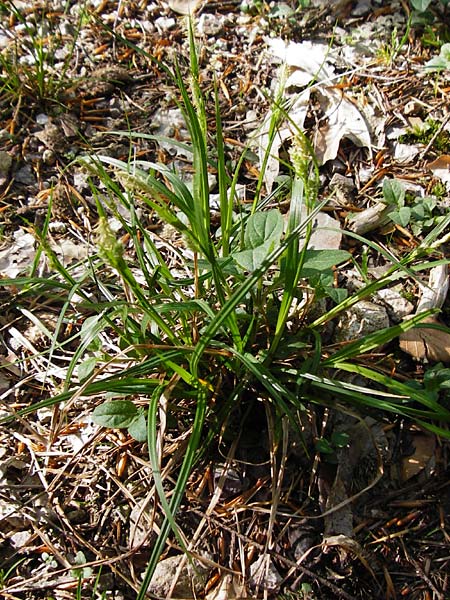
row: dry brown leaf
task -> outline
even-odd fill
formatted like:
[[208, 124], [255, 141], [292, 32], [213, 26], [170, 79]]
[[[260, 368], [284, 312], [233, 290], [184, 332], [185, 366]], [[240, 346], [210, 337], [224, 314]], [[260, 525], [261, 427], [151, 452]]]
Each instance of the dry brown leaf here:
[[413, 477], [425, 469], [429, 469], [433, 466], [436, 447], [436, 440], [435, 436], [429, 433], [421, 432], [415, 432], [413, 438], [413, 443], [415, 450], [413, 455], [406, 457], [402, 460], [401, 475], [403, 483]]
[[443, 181], [447, 188], [447, 190], [450, 190], [450, 155], [442, 155], [432, 162], [428, 163], [427, 168], [431, 170], [434, 176], [439, 178]]
[[234, 574], [225, 574], [223, 577], [219, 585], [205, 596], [206, 600], [240, 600], [248, 597], [245, 585], [241, 582], [239, 577]]
[[427, 164], [427, 168], [433, 171], [436, 170], [442, 170], [447, 172], [450, 171], [450, 155], [442, 155], [433, 161]]
[[330, 160], [335, 159], [338, 153], [340, 143], [343, 138], [347, 138], [359, 147], [367, 147], [371, 153], [371, 136], [368, 125], [363, 114], [359, 109], [355, 101], [350, 97], [345, 95], [340, 91], [333, 88], [327, 88], [323, 87], [317, 92], [320, 92], [320, 104], [325, 113], [327, 118], [323, 126], [319, 128], [315, 146], [315, 151], [319, 164], [323, 164]]
[[364, 556], [362, 548], [359, 543], [355, 540], [344, 535], [337, 535], [333, 536], [330, 536], [323, 540], [322, 546], [325, 550], [331, 547], [338, 547], [344, 550], [345, 553], [351, 553], [357, 557], [363, 565], [370, 573], [374, 578], [376, 577], [374, 572], [368, 562]]
[[[421, 327], [412, 329], [400, 335], [400, 348], [417, 360], [426, 360], [434, 362], [450, 363], [450, 333], [448, 332], [430, 328]], [[427, 323], [440, 324], [437, 319], [431, 317], [422, 322]]]

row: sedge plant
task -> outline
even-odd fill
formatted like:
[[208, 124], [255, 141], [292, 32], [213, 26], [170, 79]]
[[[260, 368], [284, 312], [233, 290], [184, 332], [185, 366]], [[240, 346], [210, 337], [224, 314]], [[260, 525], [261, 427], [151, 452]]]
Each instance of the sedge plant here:
[[[300, 431], [298, 417], [309, 405], [335, 406], [341, 404], [381, 414], [401, 415], [445, 436], [450, 412], [437, 394], [417, 385], [411, 386], [357, 360], [360, 356], [389, 342], [424, 319], [428, 313], [357, 340], [336, 351], [322, 351], [322, 326], [359, 300], [405, 276], [414, 276], [439, 262], [428, 257], [430, 245], [437, 242], [447, 223], [440, 223], [427, 237], [427, 244], [399, 260], [373, 242], [363, 241], [384, 256], [391, 266], [380, 280], [371, 282], [351, 296], [335, 293], [334, 271], [351, 258], [344, 250], [315, 250], [308, 247], [314, 218], [325, 202], [318, 202], [318, 169], [312, 149], [303, 132], [296, 129], [291, 150], [292, 169], [289, 212], [285, 214], [261, 193], [264, 173], [259, 176], [257, 201], [243, 204], [235, 193], [242, 159], [233, 173], [228, 170], [217, 91], [213, 90], [214, 126], [209, 130], [208, 101], [201, 88], [194, 35], [191, 27], [189, 77], [183, 76], [181, 67], [165, 71], [180, 91], [176, 100], [183, 113], [191, 140], [182, 147], [192, 156], [193, 176], [191, 182], [168, 165], [132, 158], [126, 161], [98, 154], [80, 159], [90, 176], [91, 188], [100, 215], [95, 233], [96, 254], [85, 263], [84, 270], [59, 268], [53, 279], [26, 278], [13, 282], [26, 292], [56, 288], [55, 295], [67, 294], [64, 311], [74, 310], [81, 326], [68, 341], [53, 341], [52, 350], [75, 344], [62, 391], [20, 411], [21, 417], [39, 408], [53, 406], [66, 414], [88, 397], [96, 405], [92, 417], [101, 426], [127, 429], [137, 441], [147, 442], [152, 475], [163, 516], [137, 598], [143, 600], [170, 533], [187, 553], [187, 542], [176, 520], [193, 467], [227, 426], [229, 416], [248, 397], [252, 406], [262, 401], [275, 419], [287, 419]], [[176, 421], [186, 440], [177, 465], [168, 467], [164, 458], [164, 435]], [[159, 236], [148, 229], [140, 215], [143, 208], [155, 214], [162, 226]], [[209, 175], [215, 173], [220, 200], [213, 220]], [[273, 137], [282, 120], [289, 119], [288, 109], [279, 103], [270, 128]], [[126, 248], [111, 228], [110, 215], [119, 221], [129, 243]], [[308, 308], [319, 298], [327, 299], [321, 315], [309, 319]], [[351, 383], [341, 374], [357, 372], [368, 385]], [[139, 136], [132, 132], [115, 132], [132, 140]], [[173, 242], [163, 237], [170, 228]]]

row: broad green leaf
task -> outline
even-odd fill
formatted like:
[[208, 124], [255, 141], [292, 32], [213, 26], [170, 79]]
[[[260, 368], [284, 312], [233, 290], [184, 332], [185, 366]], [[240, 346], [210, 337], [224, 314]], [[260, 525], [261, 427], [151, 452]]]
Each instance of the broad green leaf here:
[[405, 191], [403, 186], [399, 180], [395, 179], [391, 179], [385, 178], [383, 181], [383, 192], [384, 202], [388, 205], [394, 205], [399, 207], [403, 206], [405, 197]]
[[414, 220], [418, 220], [422, 221], [425, 219], [426, 213], [425, 214], [426, 207], [423, 205], [417, 204], [411, 208], [411, 216]]
[[427, 196], [422, 199], [418, 199], [415, 204], [420, 204], [424, 206], [426, 209], [431, 214], [433, 210], [436, 206], [437, 205], [437, 201], [436, 197], [431, 196]]
[[251, 272], [257, 269], [268, 255], [273, 248], [273, 242], [269, 241], [269, 242], [252, 249], [244, 250], [240, 252], [233, 253], [233, 257], [235, 261], [240, 267], [246, 271]]
[[268, 18], [282, 18], [286, 19], [293, 16], [295, 13], [293, 9], [289, 5], [285, 3], [281, 3], [274, 6], [270, 11]]
[[349, 442], [350, 438], [350, 437], [349, 433], [336, 431], [332, 433], [331, 438], [331, 442], [335, 448], [343, 448], [347, 446]]
[[94, 370], [97, 363], [97, 357], [91, 357], [79, 364], [78, 369], [78, 377], [80, 382], [84, 382], [90, 377]]
[[329, 441], [325, 438], [320, 438], [315, 442], [316, 451], [325, 454], [333, 454], [334, 450]]
[[346, 289], [340, 288], [329, 287], [325, 287], [324, 292], [337, 304], [338, 304], [343, 301], [348, 297], [348, 292]]
[[389, 218], [395, 223], [404, 227], [405, 227], [409, 224], [411, 217], [411, 208], [403, 206], [397, 211], [390, 213]]
[[351, 256], [347, 251], [341, 250], [331, 250], [325, 249], [323, 250], [307, 250], [305, 254], [305, 258], [302, 271], [302, 276], [307, 277], [327, 270], [351, 258]]
[[262, 211], [256, 212], [249, 217], [245, 230], [244, 237], [244, 241], [245, 249], [255, 249], [271, 241], [279, 242], [283, 229], [283, 218], [280, 212], [276, 209], [271, 210], [263, 212]]
[[245, 270], [251, 272], [260, 267], [262, 263], [271, 251], [279, 244], [283, 229], [283, 218], [281, 214], [278, 210], [274, 209], [266, 212], [257, 212], [249, 216], [244, 234], [244, 245], [245, 249], [232, 255], [237, 264]]
[[431, 3], [432, 0], [411, 0], [411, 4], [413, 8], [419, 12], [425, 12]]
[[131, 423], [128, 427], [128, 431], [133, 438], [139, 442], [147, 442], [147, 423], [146, 419], [145, 414], [141, 409], [137, 416]]
[[442, 45], [439, 56], [434, 57], [425, 64], [425, 67], [429, 69], [450, 69], [450, 42]]
[[92, 414], [93, 419], [95, 423], [101, 426], [111, 428], [127, 428], [136, 418], [138, 414], [136, 406], [130, 400], [114, 400], [103, 403], [95, 408]]

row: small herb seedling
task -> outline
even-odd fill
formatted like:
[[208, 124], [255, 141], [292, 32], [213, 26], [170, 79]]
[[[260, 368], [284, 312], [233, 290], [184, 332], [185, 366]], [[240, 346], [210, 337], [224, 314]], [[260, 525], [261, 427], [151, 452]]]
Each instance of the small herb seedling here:
[[440, 53], [438, 56], [434, 57], [429, 61], [427, 62], [425, 66], [427, 69], [440, 71], [445, 70], [450, 70], [450, 43], [446, 43], [441, 46]]
[[389, 205], [395, 205], [397, 209], [389, 213], [389, 218], [395, 223], [403, 227], [410, 227], [413, 234], [417, 236], [439, 223], [444, 217], [441, 215], [436, 215], [435, 210], [437, 206], [437, 200], [435, 196], [415, 197], [410, 197], [406, 193], [401, 183], [395, 179], [385, 179], [383, 182], [383, 192], [384, 202]]
[[399, 142], [409, 144], [421, 144], [426, 145], [432, 142], [432, 147], [437, 151], [444, 153], [448, 153], [450, 150], [450, 136], [449, 132], [442, 128], [442, 123], [434, 119], [428, 118], [422, 125], [413, 127], [404, 134], [399, 137]]
[[316, 451], [323, 455], [327, 462], [336, 463], [337, 459], [336, 452], [348, 446], [350, 439], [349, 433], [341, 432], [333, 432], [329, 439], [324, 437], [317, 439], [315, 445]]
[[137, 408], [132, 401], [126, 399], [124, 400], [114, 400], [108, 401], [96, 407], [92, 415], [94, 422], [100, 426], [115, 429], [127, 429], [130, 435], [139, 442], [143, 442], [147, 440], [147, 427], [145, 414], [143, 408]]

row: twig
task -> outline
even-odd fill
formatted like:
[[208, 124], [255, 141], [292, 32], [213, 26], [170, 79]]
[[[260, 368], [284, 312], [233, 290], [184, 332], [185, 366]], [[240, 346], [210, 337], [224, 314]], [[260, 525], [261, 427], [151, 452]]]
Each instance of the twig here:
[[[323, 586], [328, 587], [335, 594], [337, 598], [341, 598], [344, 600], [356, 600], [355, 597], [342, 590], [336, 585], [305, 567], [289, 559], [273, 550], [268, 549], [268, 554], [282, 563], [294, 570], [300, 571], [305, 575], [318, 582]], [[216, 525], [240, 538], [243, 541], [253, 546], [259, 550], [264, 551], [266, 546], [257, 542], [244, 534], [237, 532], [222, 521], [212, 516], [207, 517]], [[203, 517], [205, 516], [203, 512], [192, 507], [191, 511]]]

